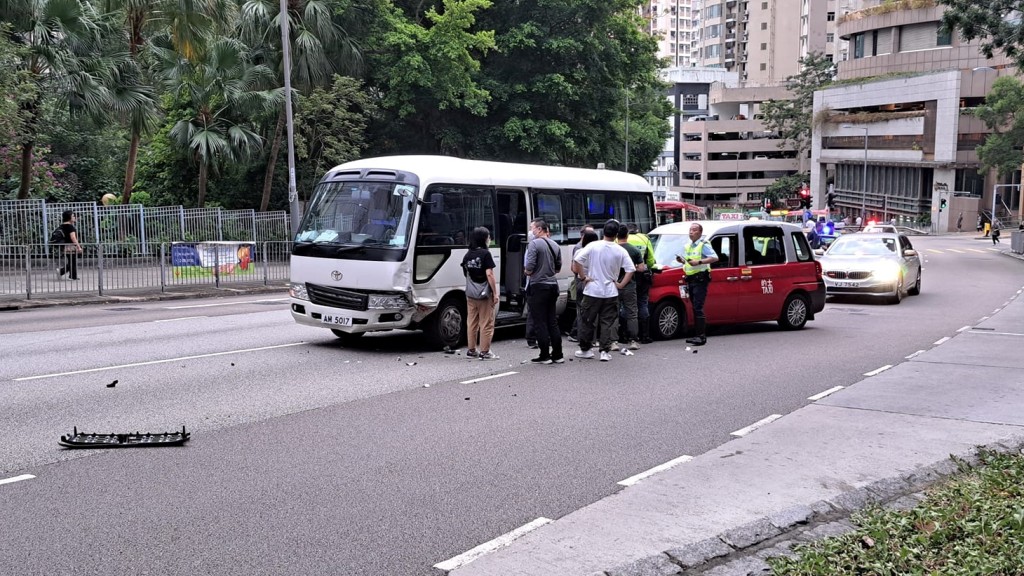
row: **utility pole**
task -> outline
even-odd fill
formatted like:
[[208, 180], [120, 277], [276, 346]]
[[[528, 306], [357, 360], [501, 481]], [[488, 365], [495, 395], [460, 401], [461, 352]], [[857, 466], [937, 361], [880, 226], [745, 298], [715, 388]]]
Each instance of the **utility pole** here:
[[628, 87], [625, 92], [626, 113], [625, 116], [625, 145], [624, 166], [623, 171], [628, 173], [629, 169], [629, 112], [630, 114], [629, 94]]
[[288, 5], [287, 0], [280, 0], [280, 12], [279, 16], [281, 24], [282, 51], [285, 97], [286, 131], [288, 159], [288, 193], [289, 209], [291, 214], [292, 235], [297, 234], [302, 214], [297, 195], [295, 169], [294, 135], [291, 85], [290, 38]]

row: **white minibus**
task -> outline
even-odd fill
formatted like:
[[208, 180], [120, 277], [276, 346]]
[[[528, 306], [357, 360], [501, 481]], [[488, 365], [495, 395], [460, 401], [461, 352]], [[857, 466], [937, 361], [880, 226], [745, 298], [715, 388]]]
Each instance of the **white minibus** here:
[[581, 227], [589, 223], [599, 230], [608, 219], [635, 224], [645, 233], [655, 226], [654, 198], [650, 185], [641, 176], [609, 170], [569, 168], [469, 160], [440, 156], [395, 156], [363, 159], [339, 165], [328, 172], [318, 184], [295, 236], [291, 257], [290, 300], [292, 316], [298, 323], [328, 329], [348, 344], [367, 332], [400, 329], [422, 329], [434, 347], [457, 346], [465, 339], [465, 276], [461, 266], [471, 229], [483, 225], [490, 230], [500, 296], [498, 326], [525, 322], [525, 303], [523, 261], [528, 225], [534, 218], [543, 218], [549, 225], [552, 238], [563, 248], [558, 312], [565, 309], [572, 246], [579, 241]]

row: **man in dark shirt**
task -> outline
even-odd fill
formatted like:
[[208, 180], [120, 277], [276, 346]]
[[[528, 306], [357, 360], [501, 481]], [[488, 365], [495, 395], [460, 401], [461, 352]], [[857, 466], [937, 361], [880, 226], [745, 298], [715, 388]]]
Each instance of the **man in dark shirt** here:
[[67, 273], [70, 280], [78, 280], [77, 267], [77, 255], [83, 252], [79, 241], [75, 224], [77, 221], [77, 216], [73, 211], [67, 210], [62, 213], [62, 223], [60, 227], [65, 239], [65, 244], [61, 247], [64, 253], [64, 265], [57, 269], [58, 278], [62, 278]]
[[[638, 310], [637, 287], [637, 274], [642, 274], [646, 269], [643, 256], [638, 248], [628, 242], [628, 228], [620, 225], [616, 242], [625, 249], [634, 265], [636, 272], [625, 286], [619, 292], [619, 310], [620, 326], [625, 328], [619, 330], [619, 341], [620, 347], [627, 347], [632, 350], [640, 349], [637, 341], [638, 333]], [[623, 269], [620, 273], [619, 279], [621, 283], [627, 271]]]

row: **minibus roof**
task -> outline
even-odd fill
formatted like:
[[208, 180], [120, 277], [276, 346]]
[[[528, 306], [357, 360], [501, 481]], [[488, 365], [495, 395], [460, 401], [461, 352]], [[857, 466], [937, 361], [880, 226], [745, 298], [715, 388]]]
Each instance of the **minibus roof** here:
[[328, 177], [335, 173], [359, 169], [400, 170], [416, 174], [424, 184], [440, 182], [516, 187], [632, 191], [641, 192], [652, 192], [650, 184], [638, 175], [612, 170], [575, 168], [461, 159], [448, 156], [426, 155], [402, 155], [361, 159], [336, 166], [329, 172]]

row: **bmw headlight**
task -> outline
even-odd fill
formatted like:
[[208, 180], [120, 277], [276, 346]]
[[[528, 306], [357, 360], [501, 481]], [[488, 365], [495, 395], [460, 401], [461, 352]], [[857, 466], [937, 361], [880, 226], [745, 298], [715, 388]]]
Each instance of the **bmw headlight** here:
[[899, 277], [900, 270], [900, 266], [898, 263], [891, 261], [886, 261], [878, 266], [873, 273], [874, 277], [881, 281], [887, 282], [894, 281]]
[[385, 309], [389, 310], [400, 309], [405, 309], [409, 307], [409, 301], [404, 294], [392, 295], [370, 294], [368, 298], [368, 309]]
[[291, 283], [289, 289], [290, 296], [294, 298], [309, 301], [309, 296], [306, 287], [304, 283]]

